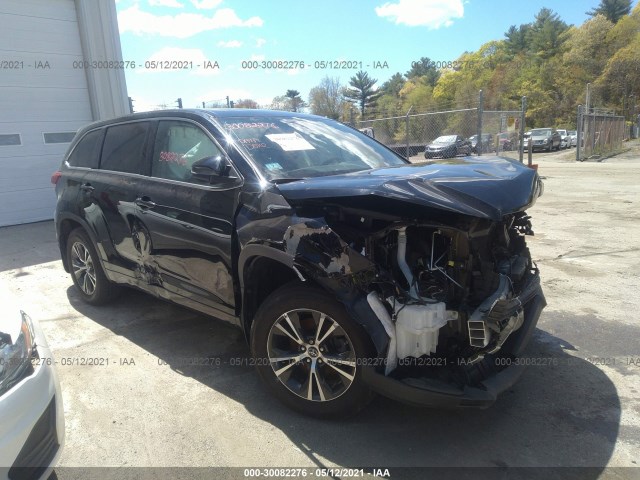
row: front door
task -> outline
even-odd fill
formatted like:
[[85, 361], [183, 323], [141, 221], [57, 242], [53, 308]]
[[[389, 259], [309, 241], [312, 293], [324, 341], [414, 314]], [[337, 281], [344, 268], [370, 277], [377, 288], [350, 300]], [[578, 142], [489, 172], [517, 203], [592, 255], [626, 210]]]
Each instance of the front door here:
[[141, 181], [136, 201], [137, 209], [136, 221], [132, 228], [132, 237], [141, 257], [141, 262], [148, 282], [162, 287], [170, 299], [194, 308], [211, 313], [223, 319], [234, 321], [235, 304], [231, 254], [232, 246], [233, 218], [242, 181], [232, 166], [224, 175], [207, 178], [190, 174], [193, 162], [209, 157], [226, 156], [224, 152], [206, 131], [196, 123], [180, 120], [160, 120], [153, 148], [151, 176]]

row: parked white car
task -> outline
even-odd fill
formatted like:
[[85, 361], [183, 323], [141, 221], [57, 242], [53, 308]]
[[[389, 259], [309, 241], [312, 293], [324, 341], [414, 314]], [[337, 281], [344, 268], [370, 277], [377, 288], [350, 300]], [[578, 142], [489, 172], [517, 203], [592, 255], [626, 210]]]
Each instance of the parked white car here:
[[571, 138], [567, 130], [563, 129], [559, 129], [556, 131], [560, 134], [561, 138], [561, 148], [570, 148], [571, 146]]
[[575, 147], [577, 144], [577, 131], [575, 130], [570, 130], [568, 132], [571, 141], [570, 144], [571, 147]]
[[62, 453], [64, 442], [64, 412], [60, 386], [55, 367], [55, 361], [40, 327], [23, 311], [11, 304], [15, 303], [0, 291], [0, 300], [3, 306], [3, 314], [0, 318], [0, 480], [11, 479], [47, 479]]

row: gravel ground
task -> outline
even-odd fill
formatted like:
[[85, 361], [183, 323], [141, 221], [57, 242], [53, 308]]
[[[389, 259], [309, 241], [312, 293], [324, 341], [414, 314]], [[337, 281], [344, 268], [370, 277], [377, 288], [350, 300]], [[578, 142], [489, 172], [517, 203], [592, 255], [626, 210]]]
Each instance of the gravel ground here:
[[[602, 162], [574, 163], [575, 150], [533, 156], [545, 184], [545, 193], [530, 211], [536, 235], [528, 243], [540, 270], [548, 303], [528, 353], [534, 359], [548, 359], [528, 368], [520, 381], [488, 410], [442, 411], [412, 408], [378, 397], [364, 413], [347, 422], [323, 422], [293, 414], [265, 393], [254, 371], [245, 364], [249, 352], [239, 332], [225, 324], [129, 290], [114, 305], [98, 308], [82, 304], [60, 262], [52, 221], [0, 229], [0, 282], [16, 294], [30, 315], [40, 322], [58, 361], [66, 414], [66, 445], [57, 472], [58, 478], [78, 478], [78, 471], [68, 467], [172, 466], [177, 467], [236, 467], [259, 466], [285, 467], [376, 466], [390, 469], [391, 478], [409, 478], [411, 471], [392, 469], [403, 466], [499, 467], [498, 473], [509, 467], [594, 467], [577, 471], [575, 478], [639, 478], [640, 424], [640, 322], [634, 313], [640, 311], [640, 245], [640, 146], [636, 143], [629, 152]], [[219, 366], [184, 366], [183, 358], [213, 356], [227, 360]], [[474, 478], [497, 469], [459, 471], [459, 478]], [[563, 478], [572, 470], [545, 470], [544, 478]], [[77, 364], [87, 358], [103, 359], [108, 365], [89, 366]], [[240, 475], [237, 471], [219, 471], [217, 477]]]

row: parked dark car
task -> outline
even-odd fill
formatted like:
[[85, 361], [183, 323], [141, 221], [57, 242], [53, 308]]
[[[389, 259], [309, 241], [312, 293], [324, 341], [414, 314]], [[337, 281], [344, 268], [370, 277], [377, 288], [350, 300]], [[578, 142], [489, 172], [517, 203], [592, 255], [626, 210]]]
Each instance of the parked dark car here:
[[425, 147], [425, 158], [429, 159], [441, 157], [442, 158], [451, 158], [460, 155], [470, 155], [472, 151], [471, 142], [458, 135], [445, 135], [437, 138]]
[[553, 149], [560, 150], [562, 138], [555, 128], [536, 128], [531, 130], [530, 142], [533, 141], [532, 148], [533, 151], [542, 150], [552, 151]]
[[[482, 134], [481, 152], [488, 152], [494, 150], [493, 135], [491, 134]], [[471, 144], [472, 149], [472, 153], [478, 153], [478, 135], [473, 135], [468, 139]]]
[[238, 110], [177, 110], [142, 113], [89, 125], [79, 131], [53, 180], [56, 185], [57, 203], [55, 222], [62, 261], [83, 301], [100, 305], [116, 297], [120, 286], [131, 286], [234, 324], [245, 332], [258, 373], [271, 393], [295, 410], [321, 417], [351, 415], [366, 406], [373, 391], [414, 405], [487, 407], [518, 379], [523, 363], [517, 361], [531, 337], [545, 302], [537, 270], [526, 247], [525, 236], [533, 233], [526, 211], [543, 191], [538, 174], [515, 161], [487, 155], [413, 165], [372, 138], [330, 119], [298, 113]]

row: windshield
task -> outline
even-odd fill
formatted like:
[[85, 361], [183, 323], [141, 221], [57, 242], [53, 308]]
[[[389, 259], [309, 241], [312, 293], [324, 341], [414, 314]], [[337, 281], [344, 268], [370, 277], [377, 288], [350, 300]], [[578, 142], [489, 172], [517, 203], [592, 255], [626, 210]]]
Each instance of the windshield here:
[[534, 136], [550, 136], [551, 134], [551, 129], [546, 129], [542, 128], [544, 129], [534, 129], [531, 131], [531, 135]]
[[432, 143], [437, 144], [449, 144], [455, 142], [457, 136], [453, 135], [449, 135], [447, 136], [441, 136], [435, 139]]
[[407, 164], [402, 157], [385, 148], [366, 135], [338, 122], [329, 119], [298, 116], [239, 115], [220, 119], [223, 126], [229, 133], [245, 150], [265, 176], [271, 180], [303, 178], [346, 173], [390, 166]]

